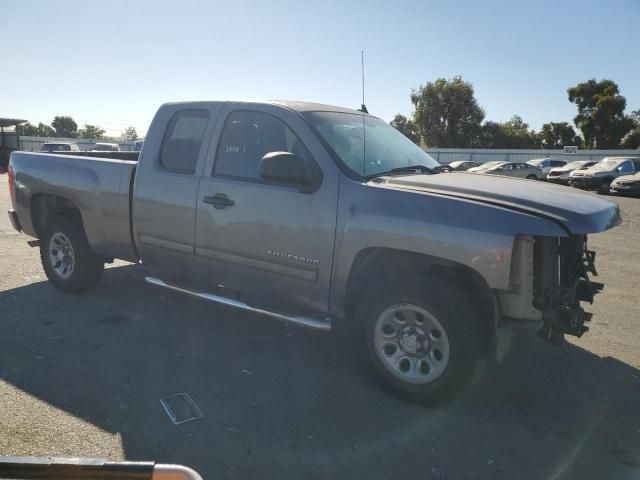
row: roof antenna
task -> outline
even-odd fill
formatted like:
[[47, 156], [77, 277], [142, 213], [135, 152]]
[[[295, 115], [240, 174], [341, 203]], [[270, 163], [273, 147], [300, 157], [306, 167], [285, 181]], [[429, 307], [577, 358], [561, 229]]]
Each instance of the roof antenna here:
[[362, 50], [361, 53], [361, 61], [362, 83], [362, 101], [361, 108], [358, 110], [364, 113], [369, 113], [366, 106], [364, 102], [365, 102], [364, 97], [365, 99], [365, 87], [364, 66], [364, 50]]

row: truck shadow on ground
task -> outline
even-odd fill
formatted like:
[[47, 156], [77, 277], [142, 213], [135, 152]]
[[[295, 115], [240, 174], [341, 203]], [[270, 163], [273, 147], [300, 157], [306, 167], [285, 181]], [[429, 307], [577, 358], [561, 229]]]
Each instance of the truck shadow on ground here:
[[[518, 343], [501, 368], [451, 406], [430, 408], [407, 404], [380, 391], [365, 374], [346, 335], [308, 331], [182, 296], [144, 284], [142, 270], [129, 266], [107, 269], [103, 282], [95, 291], [80, 297], [59, 294], [44, 281], [1, 293], [0, 379], [103, 430], [119, 434], [127, 459], [183, 463], [198, 469], [205, 478], [567, 478], [631, 478], [640, 476], [640, 371], [612, 358], [601, 358], [573, 345], [551, 346], [536, 338]], [[177, 426], [170, 423], [158, 400], [176, 392], [187, 392], [199, 405], [205, 418]], [[54, 443], [43, 455], [59, 452]]]

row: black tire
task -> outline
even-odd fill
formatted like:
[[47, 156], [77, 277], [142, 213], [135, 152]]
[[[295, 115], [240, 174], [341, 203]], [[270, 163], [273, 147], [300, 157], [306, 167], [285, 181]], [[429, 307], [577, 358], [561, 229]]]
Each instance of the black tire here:
[[613, 178], [607, 178], [604, 183], [598, 187], [597, 192], [598, 194], [607, 195], [611, 193], [610, 186], [610, 185], [613, 180]]
[[[401, 398], [422, 403], [435, 404], [447, 401], [464, 391], [474, 379], [480, 378], [482, 373], [486, 371], [490, 337], [488, 324], [469, 297], [456, 284], [435, 276], [429, 277], [411, 275], [401, 278], [394, 278], [392, 283], [376, 286], [363, 295], [355, 308], [356, 346], [360, 352], [373, 379], [384, 389], [390, 393]], [[430, 383], [418, 384], [406, 382], [390, 372], [376, 352], [375, 341], [375, 328], [379, 315], [391, 306], [402, 303], [414, 304], [427, 311], [437, 318], [443, 327], [449, 340], [450, 351], [448, 363], [443, 373]]]
[[[77, 294], [85, 292], [96, 286], [101, 279], [104, 268], [104, 258], [93, 253], [88, 242], [80, 219], [73, 216], [58, 216], [50, 225], [40, 240], [40, 251], [41, 261], [48, 280], [57, 289], [66, 293]], [[68, 277], [64, 278], [58, 273], [49, 253], [49, 249], [52, 237], [60, 233], [69, 240], [73, 253], [73, 267]]]
[[526, 178], [530, 180], [537, 180], [537, 176], [533, 174], [531, 174], [526, 177]]

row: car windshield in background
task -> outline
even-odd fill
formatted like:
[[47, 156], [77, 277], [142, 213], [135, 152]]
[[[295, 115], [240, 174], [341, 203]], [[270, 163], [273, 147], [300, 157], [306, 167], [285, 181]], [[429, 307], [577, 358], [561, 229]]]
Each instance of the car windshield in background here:
[[602, 160], [592, 167], [595, 170], [601, 170], [608, 171], [613, 169], [620, 164], [626, 160], [624, 159], [604, 159]]
[[361, 177], [368, 177], [404, 167], [423, 166], [429, 169], [433, 169], [441, 165], [402, 134], [382, 120], [372, 116], [334, 112], [307, 112], [302, 115], [312, 126], [320, 136], [332, 149], [343, 164], [355, 174]]
[[481, 165], [477, 168], [484, 168], [482, 169], [490, 168], [506, 162], [503, 161], [489, 161], [491, 162], [487, 162]]
[[590, 162], [580, 161], [572, 161], [560, 168], [567, 169], [576, 169], [581, 168]]
[[547, 164], [548, 163], [548, 159], [537, 159], [535, 160], [531, 160], [527, 162], [529, 164], [537, 167], [541, 167]]

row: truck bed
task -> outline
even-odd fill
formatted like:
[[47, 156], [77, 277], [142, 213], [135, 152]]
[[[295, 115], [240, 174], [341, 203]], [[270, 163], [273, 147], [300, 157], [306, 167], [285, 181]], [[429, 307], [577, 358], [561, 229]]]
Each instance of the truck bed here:
[[12, 152], [10, 163], [16, 181], [16, 196], [14, 207], [21, 221], [23, 232], [37, 238], [39, 233], [34, 222], [34, 212], [47, 196], [59, 197], [72, 202], [81, 214], [86, 235], [91, 246], [95, 252], [106, 256], [136, 261], [137, 257], [131, 235], [130, 210], [130, 193], [136, 162], [95, 157], [84, 155], [75, 155], [21, 152]]

